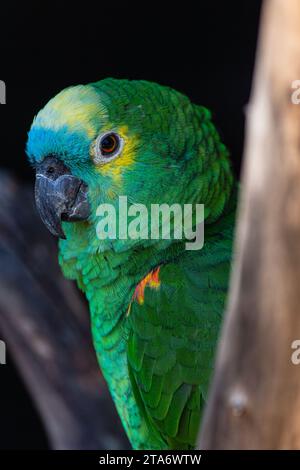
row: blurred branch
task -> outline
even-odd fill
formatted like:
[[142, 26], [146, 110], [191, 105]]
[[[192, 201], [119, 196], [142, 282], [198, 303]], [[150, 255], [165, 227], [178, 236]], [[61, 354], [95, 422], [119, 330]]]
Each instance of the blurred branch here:
[[87, 449], [126, 448], [128, 445], [96, 361], [91, 341], [91, 335], [87, 308], [74, 285], [63, 278], [57, 262], [57, 249], [55, 240], [42, 225], [36, 213], [33, 200], [33, 189], [21, 186], [7, 174], [0, 173], [0, 328], [17, 365], [40, 412], [54, 449]]
[[299, 313], [300, 289], [300, 106], [292, 103], [292, 82], [300, 76], [300, 0], [270, 0], [265, 2], [261, 26], [261, 32], [254, 85], [248, 115], [246, 158], [243, 179], [242, 201], [240, 205], [237, 241], [237, 256], [232, 279], [229, 305], [217, 358], [215, 374], [201, 432], [200, 448], [205, 449], [251, 448], [264, 449], [300, 448], [300, 370], [291, 361], [292, 350], [291, 345], [295, 339], [300, 339], [300, 317]]

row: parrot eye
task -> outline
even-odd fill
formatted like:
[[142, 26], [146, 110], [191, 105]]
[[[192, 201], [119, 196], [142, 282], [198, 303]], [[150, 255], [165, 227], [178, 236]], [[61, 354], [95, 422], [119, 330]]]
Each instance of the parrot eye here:
[[98, 136], [95, 145], [95, 154], [94, 159], [95, 163], [104, 163], [110, 161], [120, 154], [123, 147], [123, 139], [117, 134], [113, 132], [109, 132], [105, 134]]
[[104, 136], [102, 138], [100, 142], [101, 152], [104, 156], [109, 155], [110, 155], [116, 151], [118, 147], [119, 143], [118, 138], [115, 134], [111, 133]]

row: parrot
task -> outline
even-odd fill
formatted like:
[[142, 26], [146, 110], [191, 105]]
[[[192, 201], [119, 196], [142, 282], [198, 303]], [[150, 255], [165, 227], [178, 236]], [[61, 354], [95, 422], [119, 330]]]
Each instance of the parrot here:
[[[233, 242], [237, 201], [237, 184], [229, 153], [212, 120], [212, 114], [206, 107], [195, 104], [185, 95], [167, 86], [144, 80], [105, 78], [93, 83], [69, 86], [58, 93], [35, 116], [29, 131], [26, 146], [27, 157], [35, 172], [35, 200], [40, 217], [50, 232], [58, 238], [58, 260], [65, 277], [76, 282], [87, 299], [90, 313], [91, 335], [98, 362], [132, 448], [145, 450], [196, 449], [199, 430], [208, 394], [220, 329], [226, 303], [233, 253]], [[204, 245], [198, 250], [187, 250], [184, 237], [129, 238], [118, 234], [114, 237], [97, 237], [98, 205], [109, 204], [119, 214], [119, 196], [126, 196], [129, 207], [140, 203], [149, 209], [152, 204], [204, 204]], [[125, 223], [122, 218], [117, 221], [118, 228]]]

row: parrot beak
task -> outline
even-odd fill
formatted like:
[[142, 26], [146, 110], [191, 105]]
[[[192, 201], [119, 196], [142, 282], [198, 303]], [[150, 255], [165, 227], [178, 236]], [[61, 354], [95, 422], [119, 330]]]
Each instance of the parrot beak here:
[[38, 166], [36, 172], [35, 195], [36, 205], [41, 218], [44, 223], [50, 232], [54, 235], [64, 239], [66, 238], [62, 228], [62, 221], [73, 222], [86, 220], [90, 214], [90, 207], [87, 196], [88, 190], [86, 183], [71, 174], [70, 170], [57, 158], [53, 156], [48, 156]]

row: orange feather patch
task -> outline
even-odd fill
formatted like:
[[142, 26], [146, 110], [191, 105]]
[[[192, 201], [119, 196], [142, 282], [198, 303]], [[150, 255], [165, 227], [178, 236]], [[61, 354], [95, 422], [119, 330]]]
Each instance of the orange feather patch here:
[[132, 301], [131, 301], [127, 312], [127, 316], [129, 315], [131, 307], [131, 304], [135, 299], [141, 306], [144, 302], [144, 295], [145, 289], [147, 286], [153, 289], [158, 289], [160, 286], [160, 281], [159, 276], [160, 266], [147, 274], [139, 283], [136, 287], [136, 288], [132, 297]]

